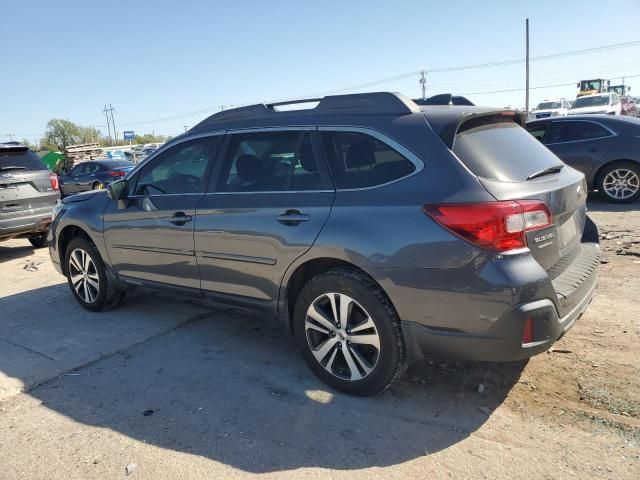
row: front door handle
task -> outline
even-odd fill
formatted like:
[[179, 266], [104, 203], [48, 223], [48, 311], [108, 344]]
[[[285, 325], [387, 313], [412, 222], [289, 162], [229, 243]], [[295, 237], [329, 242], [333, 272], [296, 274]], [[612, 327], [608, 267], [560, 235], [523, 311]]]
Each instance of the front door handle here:
[[170, 222], [176, 225], [183, 225], [192, 220], [192, 216], [188, 215], [187, 215], [183, 212], [175, 212], [173, 216], [169, 218]]
[[280, 223], [287, 225], [297, 225], [302, 222], [310, 221], [310, 215], [304, 214], [297, 210], [292, 209], [285, 212], [285, 213], [278, 216], [277, 219]]

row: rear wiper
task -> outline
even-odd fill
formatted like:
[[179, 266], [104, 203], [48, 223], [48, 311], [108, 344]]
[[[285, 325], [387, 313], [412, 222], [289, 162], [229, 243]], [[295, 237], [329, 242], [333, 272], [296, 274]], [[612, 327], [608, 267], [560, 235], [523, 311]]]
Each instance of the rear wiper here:
[[0, 167], [0, 171], [17, 170], [24, 170], [27, 168], [23, 166], [2, 166], [4, 167]]
[[526, 180], [529, 180], [541, 177], [547, 175], [558, 173], [564, 168], [564, 165], [555, 165], [557, 166], [550, 167], [533, 173], [526, 178]]

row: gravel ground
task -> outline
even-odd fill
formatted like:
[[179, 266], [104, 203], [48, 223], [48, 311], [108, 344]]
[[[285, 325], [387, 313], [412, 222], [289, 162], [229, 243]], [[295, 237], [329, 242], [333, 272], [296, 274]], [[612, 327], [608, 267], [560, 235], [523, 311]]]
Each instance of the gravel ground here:
[[382, 395], [361, 400], [332, 392], [310, 374], [289, 336], [254, 314], [144, 291], [136, 292], [123, 307], [104, 314], [87, 314], [75, 304], [62, 277], [53, 270], [45, 250], [34, 251], [26, 241], [14, 240], [0, 244], [0, 479], [209, 478], [247, 478], [259, 475], [274, 478], [450, 478], [640, 478], [640, 301], [640, 204], [612, 206], [590, 199], [591, 215], [600, 228], [604, 253], [599, 291], [593, 303], [573, 329], [549, 352], [522, 363], [501, 364], [425, 361], [410, 368], [405, 377]]

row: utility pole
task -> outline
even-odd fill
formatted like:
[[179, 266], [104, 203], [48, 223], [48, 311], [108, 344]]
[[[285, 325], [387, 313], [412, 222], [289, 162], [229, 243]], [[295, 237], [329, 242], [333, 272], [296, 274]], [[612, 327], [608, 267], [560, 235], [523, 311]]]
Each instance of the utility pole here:
[[103, 112], [104, 113], [106, 117], [109, 136], [110, 145], [113, 146], [113, 139], [111, 133], [111, 127], [109, 114], [110, 110], [107, 107], [107, 105], [105, 105]]
[[529, 20], [527, 17], [526, 22], [526, 89], [525, 106], [526, 114], [528, 117], [529, 111], [529, 78], [530, 74], [529, 65]]
[[186, 125], [184, 125], [184, 130], [186, 133], [189, 127]]
[[426, 74], [425, 70], [421, 70], [421, 76], [419, 82], [421, 84], [422, 96], [422, 100], [426, 100]]
[[118, 141], [118, 136], [115, 123], [114, 117], [113, 113], [115, 109], [113, 108], [111, 104], [109, 104], [111, 114], [111, 118], [114, 134], [116, 145]]
[[9, 137], [11, 142], [13, 142], [13, 135], [15, 134], [9, 133], [8, 135]]

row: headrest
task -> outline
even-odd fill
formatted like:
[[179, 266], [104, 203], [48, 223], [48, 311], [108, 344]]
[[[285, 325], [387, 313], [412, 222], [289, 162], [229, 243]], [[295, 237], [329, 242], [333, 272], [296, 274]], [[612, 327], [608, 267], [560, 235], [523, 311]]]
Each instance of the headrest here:
[[374, 165], [376, 161], [371, 142], [367, 140], [362, 140], [355, 143], [350, 146], [347, 152], [346, 159], [346, 167], [349, 169]]
[[308, 172], [318, 172], [318, 165], [314, 155], [313, 149], [311, 143], [305, 141], [301, 146], [299, 153], [299, 159], [300, 163], [304, 170]]
[[236, 160], [236, 168], [238, 176], [245, 182], [256, 182], [257, 180], [264, 179], [267, 175], [267, 171], [265, 166], [261, 160], [257, 156], [249, 154], [240, 155]]

